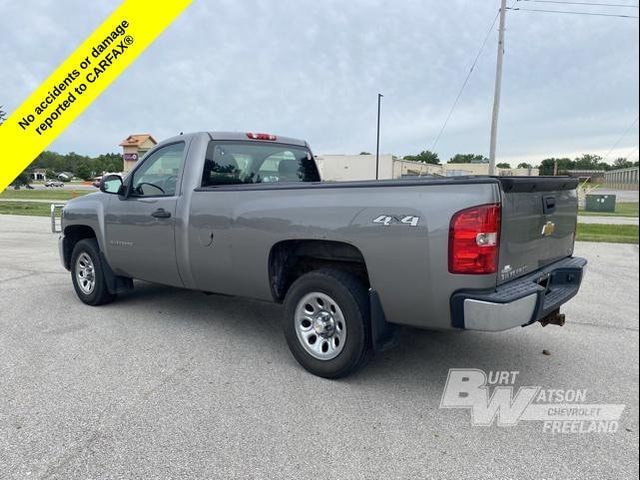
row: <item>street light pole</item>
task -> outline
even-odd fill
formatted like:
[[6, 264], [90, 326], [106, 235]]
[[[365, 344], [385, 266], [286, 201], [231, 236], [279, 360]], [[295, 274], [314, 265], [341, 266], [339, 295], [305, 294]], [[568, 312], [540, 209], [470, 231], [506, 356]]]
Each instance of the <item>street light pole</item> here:
[[381, 102], [382, 94], [378, 93], [377, 114], [377, 132], [376, 137], [377, 135], [376, 142], [376, 180], [380, 179], [379, 178], [379, 154], [380, 132], [380, 124]]
[[489, 160], [489, 175], [495, 175], [496, 155], [497, 132], [501, 90], [503, 64], [504, 50], [504, 36], [505, 28], [506, 6], [507, 0], [501, 0], [499, 27], [499, 34], [497, 58], [495, 87], [491, 129]]

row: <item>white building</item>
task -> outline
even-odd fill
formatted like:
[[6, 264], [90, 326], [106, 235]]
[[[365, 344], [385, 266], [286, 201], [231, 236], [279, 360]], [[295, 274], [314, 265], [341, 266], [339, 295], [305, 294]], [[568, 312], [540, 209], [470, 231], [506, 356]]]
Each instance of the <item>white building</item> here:
[[[376, 160], [375, 155], [319, 155], [316, 160], [321, 176], [322, 180], [338, 181], [361, 180], [367, 180], [376, 179]], [[379, 178], [384, 179], [393, 178], [393, 159], [392, 155], [380, 155], [379, 160]]]
[[[379, 157], [379, 179], [385, 179], [400, 178], [408, 176], [430, 175], [447, 176], [482, 175], [488, 175], [488, 163], [466, 164], [451, 164], [435, 165], [398, 159], [394, 159], [392, 155], [386, 154]], [[376, 162], [375, 155], [333, 155], [319, 155], [316, 159], [323, 180], [334, 181], [365, 180], [371, 180], [376, 178]], [[538, 169], [496, 169], [499, 176], [538, 176]]]

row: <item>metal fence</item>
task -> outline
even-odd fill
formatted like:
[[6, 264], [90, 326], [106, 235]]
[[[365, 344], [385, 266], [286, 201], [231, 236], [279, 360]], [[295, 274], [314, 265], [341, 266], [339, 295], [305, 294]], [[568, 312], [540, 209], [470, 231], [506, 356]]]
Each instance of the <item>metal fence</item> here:
[[639, 190], [639, 167], [632, 167], [623, 169], [607, 171], [604, 175], [604, 186], [608, 188], [614, 189], [635, 190]]

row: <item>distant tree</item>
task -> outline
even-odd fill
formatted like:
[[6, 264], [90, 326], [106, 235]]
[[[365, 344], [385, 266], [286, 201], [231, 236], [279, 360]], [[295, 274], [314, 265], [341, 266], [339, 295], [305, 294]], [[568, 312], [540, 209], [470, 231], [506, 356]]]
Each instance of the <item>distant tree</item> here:
[[31, 178], [27, 170], [24, 170], [17, 176], [11, 184], [14, 187], [20, 187], [29, 185], [31, 182]]
[[510, 169], [511, 167], [510, 163], [502, 162], [496, 165], [497, 168], [506, 169]]
[[6, 119], [7, 114], [6, 113], [3, 109], [3, 105], [0, 105], [0, 125], [2, 125]]
[[403, 157], [404, 160], [411, 161], [419, 162], [436, 165], [440, 164], [440, 160], [438, 154], [434, 152], [427, 150], [425, 150], [416, 155], [410, 155]]
[[110, 153], [106, 153], [98, 156], [95, 160], [95, 170], [100, 173], [105, 172], [117, 172], [121, 171], [123, 167], [123, 162], [121, 154]]
[[457, 154], [449, 159], [448, 163], [488, 163], [489, 159], [483, 155], [477, 154]]
[[528, 169], [533, 168], [531, 164], [524, 162], [522, 162], [518, 164], [517, 168], [521, 169]]
[[370, 152], [362, 151], [358, 154], [361, 155], [371, 155], [371, 153]]
[[567, 170], [571, 170], [575, 168], [575, 162], [568, 158], [558, 158], [553, 157], [542, 160], [539, 169], [539, 175], [545, 175], [550, 176], [554, 174], [554, 166], [557, 161], [558, 168], [558, 175]]
[[91, 167], [88, 162], [81, 162], [75, 170], [74, 172], [77, 176], [83, 180], [89, 180], [94, 176], [94, 172], [92, 171]]
[[604, 162], [602, 157], [598, 155], [590, 154], [583, 154], [582, 156], [575, 159], [575, 164], [574, 168], [580, 170], [608, 170], [612, 167]]
[[634, 164], [630, 161], [629, 161], [625, 158], [617, 158], [613, 163], [613, 168], [616, 169], [630, 168], [634, 166]]
[[542, 161], [539, 170], [540, 175], [553, 175], [554, 171], [554, 165], [557, 161], [557, 174], [563, 174], [569, 170], [610, 170], [611, 166], [602, 160], [604, 159], [598, 155], [590, 154], [585, 154], [580, 157], [578, 157], [573, 160], [566, 158], [548, 158]]

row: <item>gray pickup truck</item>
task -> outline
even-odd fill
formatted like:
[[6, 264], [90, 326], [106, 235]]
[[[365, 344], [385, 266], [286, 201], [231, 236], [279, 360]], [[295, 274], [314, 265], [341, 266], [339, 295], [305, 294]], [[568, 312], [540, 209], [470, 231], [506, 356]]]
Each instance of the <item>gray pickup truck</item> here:
[[133, 287], [135, 279], [206, 292], [247, 297], [284, 304], [284, 335], [294, 357], [306, 370], [330, 379], [344, 376], [362, 366], [373, 352], [394, 342], [397, 324], [430, 329], [460, 329], [498, 331], [540, 322], [562, 324], [561, 305], [577, 294], [587, 260], [573, 256], [577, 216], [576, 180], [564, 177], [437, 177], [381, 181], [323, 182], [307, 142], [268, 134], [204, 132], [171, 137], [151, 150], [124, 179], [117, 175], [105, 176], [98, 192], [69, 201], [61, 211], [59, 248], [63, 266], [68, 269], [78, 298], [88, 305], [102, 305]]

